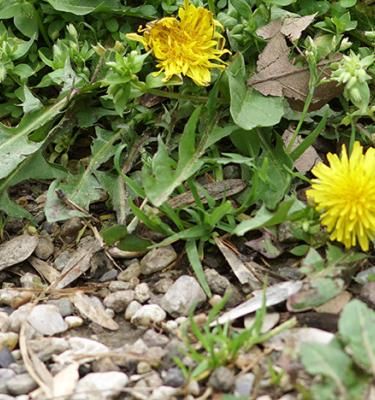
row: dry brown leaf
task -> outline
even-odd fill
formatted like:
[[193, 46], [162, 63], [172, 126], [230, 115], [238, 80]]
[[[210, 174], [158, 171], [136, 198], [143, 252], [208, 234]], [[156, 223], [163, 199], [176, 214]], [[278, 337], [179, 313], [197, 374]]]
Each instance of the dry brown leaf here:
[[316, 15], [317, 14], [312, 14], [314, 15], [310, 15], [299, 17], [285, 18], [283, 22], [281, 27], [280, 32], [286, 36], [289, 40], [293, 42], [297, 40], [301, 37], [302, 32], [312, 23]]
[[[248, 80], [248, 84], [261, 93], [266, 96], [275, 96], [280, 97], [285, 96], [289, 101], [292, 107], [299, 110], [302, 108], [308, 94], [310, 76], [308, 67], [301, 67], [293, 65], [289, 59], [290, 50], [283, 34], [277, 33], [269, 42], [258, 58], [257, 67], [257, 72]], [[328, 82], [318, 86], [315, 91], [313, 99], [309, 110], [318, 109], [331, 100], [339, 95], [342, 91], [342, 87], [337, 86], [335, 82]], [[327, 78], [330, 74], [329, 64], [334, 60], [322, 60], [318, 66], [321, 74]]]
[[60, 278], [52, 284], [53, 289], [54, 288], [60, 289], [65, 287], [78, 278], [90, 268], [90, 261], [93, 255], [101, 249], [101, 245], [97, 240], [93, 238], [89, 238], [78, 248], [61, 273]]
[[118, 325], [105, 311], [104, 307], [98, 298], [91, 296], [86, 295], [81, 292], [76, 292], [72, 297], [71, 295], [71, 300], [80, 313], [85, 317], [96, 323], [101, 326], [110, 330], [115, 330], [120, 329]]
[[[320, 157], [316, 151], [314, 147], [310, 146], [305, 151], [294, 163], [294, 165], [299, 172], [304, 173], [311, 170], [314, 165], [319, 162], [322, 161]], [[283, 142], [287, 147], [293, 135], [293, 129], [289, 128], [285, 130], [282, 136]], [[291, 150], [294, 150], [303, 140], [302, 136], [297, 136]]]
[[[213, 326], [219, 324], [224, 324], [236, 320], [236, 319], [249, 314], [261, 308], [263, 304], [263, 290], [257, 290], [252, 293], [254, 297], [244, 302], [222, 315], [210, 325]], [[265, 291], [266, 300], [265, 301], [267, 307], [283, 302], [296, 293], [301, 289], [303, 284], [302, 281], [288, 281], [286, 282], [281, 282], [269, 287]]]
[[21, 354], [25, 367], [27, 371], [30, 375], [38, 384], [40, 388], [44, 393], [47, 399], [52, 396], [52, 388], [53, 378], [43, 362], [40, 360], [28, 345], [27, 338], [28, 333], [31, 328], [29, 324], [26, 321], [21, 327], [19, 341], [19, 345]]
[[316, 15], [316, 14], [299, 17], [289, 17], [282, 20], [280, 19], [272, 21], [268, 24], [260, 28], [256, 31], [257, 35], [261, 37], [266, 40], [269, 40], [280, 32], [290, 40], [293, 42], [297, 40], [301, 37], [302, 32], [312, 23]]
[[69, 400], [71, 397], [79, 380], [79, 374], [78, 372], [79, 364], [75, 362], [70, 364], [59, 372], [53, 377], [53, 384], [52, 386], [53, 396], [61, 400]]
[[259, 289], [261, 286], [261, 284], [256, 276], [247, 268], [245, 264], [235, 252], [221, 240], [219, 238], [215, 238], [215, 242], [217, 246], [221, 252], [232, 269], [233, 272], [241, 284], [248, 284], [253, 289]]
[[57, 281], [60, 277], [60, 273], [47, 262], [40, 259], [36, 257], [32, 257], [27, 261], [29, 261], [33, 268], [45, 279], [50, 283]]
[[24, 234], [4, 243], [0, 247], [0, 271], [4, 269], [19, 263], [29, 258], [34, 251], [38, 243], [38, 237]]

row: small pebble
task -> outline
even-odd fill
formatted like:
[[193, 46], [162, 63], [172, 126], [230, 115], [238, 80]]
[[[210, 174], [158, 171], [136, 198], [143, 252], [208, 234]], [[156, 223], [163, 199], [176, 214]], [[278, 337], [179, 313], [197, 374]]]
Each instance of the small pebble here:
[[251, 373], [245, 373], [247, 374], [237, 376], [235, 380], [235, 386], [234, 391], [235, 395], [244, 397], [249, 398], [251, 394], [255, 378], [255, 375]]
[[64, 318], [64, 319], [68, 326], [68, 329], [71, 329], [79, 327], [83, 325], [83, 320], [81, 317], [77, 316], [68, 316]]
[[29, 303], [21, 306], [10, 315], [9, 320], [10, 323], [9, 330], [18, 333], [20, 330], [22, 323], [26, 321], [33, 307], [33, 305]]
[[121, 281], [129, 281], [134, 278], [138, 278], [138, 277], [141, 273], [141, 266], [137, 259], [131, 263], [125, 270], [120, 272], [118, 275], [117, 279]]
[[74, 241], [78, 233], [82, 228], [83, 224], [79, 217], [74, 217], [64, 222], [61, 228], [60, 233], [61, 238], [62, 238], [65, 242], [70, 243]]
[[153, 390], [153, 391], [150, 397], [150, 400], [171, 400], [177, 392], [177, 389], [172, 387], [164, 386], [160, 386]]
[[54, 246], [53, 242], [50, 237], [45, 236], [41, 236], [40, 238], [39, 236], [39, 241], [37, 246], [34, 252], [35, 254], [39, 259], [46, 260], [51, 257], [54, 253]]
[[172, 285], [174, 282], [175, 281], [169, 278], [163, 278], [161, 279], [153, 285], [153, 289], [155, 293], [165, 294]]
[[160, 323], [166, 319], [166, 312], [159, 306], [155, 304], [148, 305], [143, 305], [134, 315], [131, 319], [131, 323], [138, 325], [145, 326], [149, 326], [155, 323]]
[[111, 293], [107, 296], [105, 297], [103, 302], [105, 306], [112, 309], [117, 313], [123, 312], [130, 303], [130, 302], [134, 300], [135, 295], [133, 290], [120, 290], [113, 293]]
[[143, 336], [143, 339], [146, 344], [151, 347], [156, 346], [164, 347], [169, 341], [169, 338], [166, 336], [157, 332], [153, 329], [148, 329]]
[[[83, 377], [77, 384], [74, 395], [72, 396], [72, 400], [83, 400], [83, 398], [90, 400], [95, 400], [99, 399], [104, 400], [110, 400], [119, 395], [128, 382], [128, 378], [126, 374], [116, 371], [109, 372], [104, 372], [90, 373]], [[91, 393], [89, 398], [86, 397], [87, 393]]]
[[129, 282], [125, 282], [117, 280], [113, 281], [111, 281], [108, 286], [108, 289], [112, 292], [114, 292], [122, 290], [128, 290], [133, 289], [133, 287]]
[[68, 250], [66, 250], [61, 253], [55, 258], [54, 263], [55, 268], [59, 271], [62, 271], [69, 262], [73, 255], [73, 252]]
[[216, 369], [215, 369], [211, 375], [208, 381], [208, 384], [214, 389], [220, 392], [228, 393], [233, 387], [234, 385], [235, 378], [233, 370], [230, 369], [226, 367], [220, 367]]
[[153, 249], [144, 256], [140, 262], [142, 274], [147, 275], [160, 271], [168, 266], [174, 262], [177, 258], [177, 254], [172, 246], [165, 246], [167, 247], [155, 248]]
[[0, 368], [0, 394], [8, 394], [7, 385], [6, 385], [8, 380], [12, 378], [16, 375], [14, 371], [10, 369], [4, 368]]
[[15, 358], [13, 354], [14, 350], [12, 353], [7, 347], [0, 347], [0, 368], [6, 368], [10, 365], [15, 362]]
[[7, 313], [3, 312], [0, 312], [0, 332], [7, 332], [10, 324], [10, 318]]
[[144, 361], [140, 361], [137, 366], [137, 373], [142, 375], [151, 371], [152, 369], [149, 363], [148, 363]]
[[43, 335], [51, 336], [65, 331], [69, 328], [59, 312], [59, 310], [55, 305], [47, 304], [44, 305], [38, 305], [33, 308], [27, 319], [31, 326], [39, 333]]
[[15, 376], [9, 379], [6, 384], [6, 387], [9, 393], [16, 396], [18, 395], [27, 394], [29, 393], [38, 387], [38, 385], [31, 376], [27, 373], [23, 373]]
[[118, 272], [117, 270], [113, 268], [105, 272], [99, 279], [100, 282], [106, 282], [111, 281], [117, 278], [118, 276]]
[[148, 285], [146, 284], [148, 283], [141, 283], [137, 285], [134, 290], [135, 292], [135, 298], [138, 302], [143, 304], [144, 303], [148, 300], [150, 299], [150, 290]]
[[187, 388], [188, 393], [194, 396], [198, 396], [200, 393], [200, 387], [198, 382], [194, 380], [191, 380], [188, 385]]
[[48, 300], [48, 304], [51, 304], [57, 306], [61, 315], [64, 317], [68, 316], [73, 314], [74, 312], [73, 304], [72, 303], [68, 298], [64, 297], [64, 298]]
[[37, 275], [29, 272], [26, 272], [20, 279], [21, 286], [24, 288], [31, 289], [41, 289], [46, 286], [42, 283], [41, 277]]
[[205, 294], [198, 282], [194, 277], [183, 275], [175, 281], [173, 285], [168, 290], [161, 300], [161, 305], [164, 310], [168, 312], [171, 316], [175, 317], [188, 314], [194, 306], [198, 306], [204, 303], [207, 299]]
[[18, 343], [18, 339], [19, 337], [17, 333], [11, 332], [3, 332], [5, 333], [0, 333], [0, 349], [2, 349], [4, 347], [11, 351], [16, 348], [16, 347]]
[[163, 378], [165, 385], [173, 387], [180, 387], [184, 385], [185, 383], [185, 379], [183, 374], [181, 370], [177, 367], [172, 367], [167, 370], [164, 374]]
[[139, 303], [140, 302], [134, 300], [127, 306], [124, 317], [125, 317], [125, 319], [130, 321], [138, 310], [143, 306]]

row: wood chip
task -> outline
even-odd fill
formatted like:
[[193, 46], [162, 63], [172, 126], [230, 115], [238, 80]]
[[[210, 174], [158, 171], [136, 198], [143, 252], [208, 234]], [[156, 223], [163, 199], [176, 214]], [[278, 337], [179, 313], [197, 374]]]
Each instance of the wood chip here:
[[13, 239], [0, 245], [0, 271], [19, 263], [29, 258], [34, 251], [38, 243], [38, 237], [25, 234]]
[[60, 273], [47, 262], [40, 259], [36, 257], [30, 257], [29, 261], [33, 268], [45, 279], [50, 283], [51, 283], [60, 279]]
[[[248, 300], [229, 311], [225, 313], [210, 325], [214, 326], [218, 324], [224, 324], [236, 320], [236, 319], [251, 313], [261, 308], [263, 301], [263, 290], [258, 290], [253, 292], [254, 297]], [[290, 281], [279, 283], [267, 288], [265, 292], [265, 302], [267, 307], [280, 303], [288, 299], [288, 297], [298, 292], [302, 287], [302, 281]]]
[[119, 328], [118, 324], [106, 313], [104, 307], [99, 299], [93, 296], [89, 296], [81, 292], [76, 292], [72, 297], [71, 295], [71, 300], [80, 313], [85, 317], [96, 323], [101, 326], [110, 330], [118, 330]]
[[232, 269], [233, 272], [241, 284], [248, 284], [253, 289], [259, 289], [261, 286], [259, 279], [247, 268], [245, 264], [236, 253], [219, 238], [215, 238], [215, 242], [221, 252]]

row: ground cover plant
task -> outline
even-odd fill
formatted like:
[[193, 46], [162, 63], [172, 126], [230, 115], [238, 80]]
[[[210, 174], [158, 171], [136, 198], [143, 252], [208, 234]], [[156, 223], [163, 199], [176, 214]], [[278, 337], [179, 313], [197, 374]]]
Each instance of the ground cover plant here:
[[[191, 311], [188, 323], [177, 335], [186, 345], [185, 352], [172, 360], [182, 371], [186, 386], [170, 396], [188, 396], [191, 381], [211, 386], [207, 395], [240, 400], [242, 393], [213, 383], [215, 371], [222, 367], [245, 374], [260, 362], [240, 363], [254, 348], [263, 350], [264, 365], [259, 369], [252, 396], [268, 395], [273, 398], [330, 399], [369, 399], [374, 395], [375, 345], [373, 245], [375, 238], [375, 52], [375, 5], [373, 0], [207, 0], [147, 0], [143, 2], [120, 0], [9, 0], [0, 0], [0, 234], [5, 247], [0, 252], [0, 303], [15, 309], [29, 301], [39, 302], [61, 290], [74, 289], [99, 277], [90, 260], [94, 253], [102, 250], [106, 261], [100, 264], [126, 270], [124, 261], [168, 250], [179, 254], [170, 264], [175, 272], [183, 271], [197, 280], [204, 296], [203, 313], [213, 308], [201, 325]], [[305, 325], [335, 333], [327, 340], [323, 336], [302, 348], [295, 338], [287, 366], [270, 357], [267, 342]], [[46, 257], [52, 265], [64, 250], [75, 246], [80, 257], [60, 274], [31, 257], [39, 238], [52, 237], [57, 250]], [[16, 304], [2, 291], [19, 285], [20, 270], [13, 266], [27, 261], [45, 279]], [[74, 305], [84, 317], [108, 329], [118, 329], [118, 324], [108, 316], [95, 317], [93, 302], [85, 294], [74, 297]], [[211, 264], [230, 280], [236, 290], [218, 290], [206, 272]], [[265, 332], [262, 328], [274, 306], [284, 317]], [[65, 240], [56, 230], [78, 220], [72, 240]], [[22, 234], [30, 238], [24, 246], [8, 243]], [[243, 317], [256, 310], [257, 316], [251, 325]], [[267, 375], [269, 384], [261, 386], [259, 375]], [[299, 371], [292, 370], [292, 359], [302, 367]], [[10, 248], [16, 252], [22, 247], [19, 256], [10, 257]], [[236, 304], [230, 302], [236, 292], [240, 297]], [[98, 244], [89, 244], [87, 237], [94, 237]], [[246, 301], [241, 310], [233, 307]], [[174, 318], [176, 311], [165, 309]], [[58, 392], [48, 389], [51, 398]]]

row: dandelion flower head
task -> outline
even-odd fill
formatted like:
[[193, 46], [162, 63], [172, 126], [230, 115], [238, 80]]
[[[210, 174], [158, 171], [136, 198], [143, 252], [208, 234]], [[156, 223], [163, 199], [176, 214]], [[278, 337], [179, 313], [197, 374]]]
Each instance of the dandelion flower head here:
[[316, 178], [312, 180], [312, 187], [307, 192], [307, 197], [315, 203], [316, 208], [321, 214], [321, 224], [326, 226], [332, 240], [336, 240], [344, 244], [347, 249], [358, 243], [363, 251], [367, 251], [369, 247], [369, 241], [375, 239], [375, 148], [369, 148], [364, 154], [363, 149], [359, 142], [355, 142], [352, 153], [349, 158], [345, 146], [343, 146], [341, 156], [329, 153], [327, 157], [330, 166], [320, 163], [315, 166], [312, 171]]
[[211, 69], [216, 68], [224, 68], [224, 62], [219, 58], [224, 54], [230, 51], [223, 49], [224, 39], [217, 29], [221, 26], [213, 17], [212, 13], [208, 10], [202, 7], [196, 7], [189, 2], [189, 0], [184, 0], [184, 6], [179, 9], [178, 14], [178, 18], [172, 17], [166, 17], [147, 24], [145, 28], [140, 28], [139, 31], [142, 35], [133, 33], [127, 35], [128, 38], [142, 43], [146, 50], [150, 50], [158, 62], [157, 66], [165, 75], [165, 81], [169, 80], [176, 75], [180, 77], [183, 75], [190, 77], [198, 86], [207, 86], [211, 80]]

